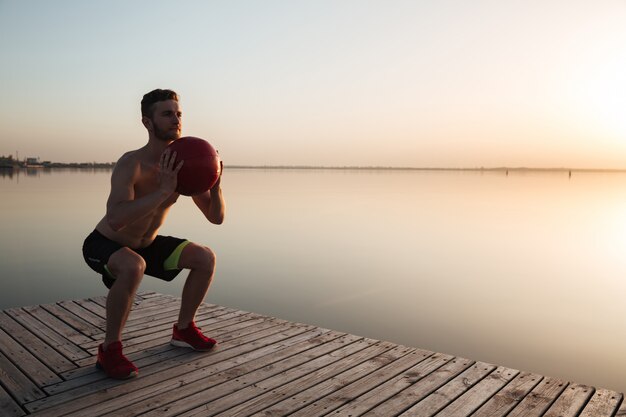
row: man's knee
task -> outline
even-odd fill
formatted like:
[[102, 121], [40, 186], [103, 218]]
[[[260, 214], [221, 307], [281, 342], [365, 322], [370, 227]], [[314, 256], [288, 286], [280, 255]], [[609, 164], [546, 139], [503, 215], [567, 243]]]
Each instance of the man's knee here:
[[140, 282], [146, 269], [146, 264], [143, 258], [129, 248], [124, 247], [112, 254], [106, 266], [116, 279], [129, 280], [135, 283]]
[[210, 248], [192, 243], [186, 246], [181, 255], [179, 266], [182, 268], [194, 269], [207, 271], [211, 273], [214, 271], [216, 262], [216, 257], [214, 253]]

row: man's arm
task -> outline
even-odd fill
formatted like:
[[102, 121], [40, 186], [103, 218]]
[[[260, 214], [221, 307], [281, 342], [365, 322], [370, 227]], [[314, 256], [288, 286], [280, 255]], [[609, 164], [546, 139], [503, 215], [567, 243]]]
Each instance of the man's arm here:
[[139, 172], [139, 164], [132, 157], [124, 156], [117, 163], [113, 171], [111, 181], [111, 192], [107, 204], [106, 218], [111, 228], [117, 231], [148, 215], [162, 204], [175, 192], [177, 175], [182, 165], [182, 161], [173, 169], [175, 155], [170, 156], [167, 150], [160, 159], [160, 186], [156, 191], [135, 200], [134, 188]]
[[220, 170], [220, 176], [214, 186], [206, 192], [198, 195], [192, 196], [193, 201], [211, 223], [219, 225], [223, 223], [225, 211], [225, 204], [220, 186], [221, 182], [221, 173], [223, 169], [223, 165]]

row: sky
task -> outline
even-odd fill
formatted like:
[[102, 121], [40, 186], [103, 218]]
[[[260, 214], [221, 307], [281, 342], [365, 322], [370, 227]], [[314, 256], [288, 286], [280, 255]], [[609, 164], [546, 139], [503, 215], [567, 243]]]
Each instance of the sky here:
[[626, 168], [626, 0], [507, 0], [369, 1], [365, 0], [145, 1], [0, 0], [0, 154], [63, 162], [113, 162], [126, 151], [144, 146], [148, 135], [140, 120], [141, 96], [154, 88], [169, 88], [179, 92], [183, 114], [183, 134], [205, 138], [218, 149], [226, 165], [291, 165], [433, 167], [517, 167]]

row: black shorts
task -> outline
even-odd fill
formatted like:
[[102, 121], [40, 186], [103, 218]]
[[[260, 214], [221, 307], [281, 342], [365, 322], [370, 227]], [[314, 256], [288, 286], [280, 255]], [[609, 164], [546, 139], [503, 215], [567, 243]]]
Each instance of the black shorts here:
[[[152, 243], [146, 247], [137, 249], [131, 248], [134, 252], [140, 255], [146, 262], [146, 274], [166, 281], [171, 281], [179, 274], [181, 270], [178, 266], [178, 261], [183, 248], [190, 242], [186, 240], [174, 237], [158, 235]], [[84, 259], [90, 268], [102, 275], [103, 282], [109, 289], [113, 285], [115, 278], [110, 272], [107, 267], [107, 262], [112, 254], [124, 246], [116, 242], [111, 240], [95, 229], [85, 240], [82, 248]]]

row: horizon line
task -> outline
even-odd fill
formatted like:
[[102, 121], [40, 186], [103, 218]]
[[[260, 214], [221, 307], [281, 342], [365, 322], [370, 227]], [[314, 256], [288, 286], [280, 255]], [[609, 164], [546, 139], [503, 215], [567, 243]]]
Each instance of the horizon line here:
[[[400, 166], [353, 165], [299, 165], [271, 164], [267, 165], [245, 164], [225, 164], [225, 167], [239, 169], [311, 169], [334, 170], [403, 170], [426, 171], [542, 171], [565, 172], [626, 172], [626, 168], [586, 168], [560, 167], [540, 167], [518, 166], [492, 166], [466, 167]], [[101, 165], [114, 166], [117, 162], [98, 162], [94, 161], [84, 162], [59, 162], [43, 161], [44, 167], [55, 168], [71, 167], [82, 166], [87, 167]]]
[[[309, 169], [336, 170], [369, 170], [392, 171], [460, 171], [537, 171], [566, 172], [626, 172], [626, 168], [581, 168], [559, 167], [528, 167], [524, 166], [510, 167], [505, 166], [495, 167], [433, 167], [399, 166], [361, 165], [270, 165], [224, 164], [225, 167], [239, 169], [300, 169], [304, 170]], [[52, 162], [42, 166], [45, 168], [78, 168], [83, 167], [88, 168], [97, 166], [107, 168], [113, 168], [117, 162]]]
[[228, 168], [247, 169], [317, 169], [340, 170], [405, 170], [428, 171], [544, 171], [567, 172], [626, 172], [626, 168], [580, 168], [558, 167], [509, 167], [505, 166], [497, 167], [422, 167], [402, 166], [398, 167], [394, 166], [354, 166], [350, 165], [342, 166], [310, 165], [242, 165], [235, 164], [230, 165], [224, 165]]

